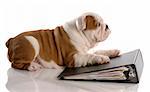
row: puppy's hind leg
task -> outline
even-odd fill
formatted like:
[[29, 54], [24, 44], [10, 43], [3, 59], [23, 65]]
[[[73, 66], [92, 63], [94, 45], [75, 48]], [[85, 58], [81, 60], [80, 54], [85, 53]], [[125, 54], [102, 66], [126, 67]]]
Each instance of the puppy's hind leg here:
[[40, 62], [38, 58], [35, 59], [31, 62], [29, 67], [28, 68], [29, 71], [36, 71], [40, 69], [44, 68]]
[[34, 47], [32, 45], [28, 39], [27, 39], [23, 36], [19, 36], [15, 38], [14, 39], [11, 44], [11, 46], [9, 46], [8, 51], [8, 52], [11, 51], [11, 55], [9, 52], [8, 55], [9, 60], [11, 60], [12, 66], [14, 68], [24, 70], [28, 70], [28, 68], [31, 64], [31, 63], [34, 59], [36, 54], [35, 53]]
[[35, 71], [40, 69], [43, 68], [42, 63], [41, 65], [40, 60], [38, 56], [40, 51], [40, 47], [38, 41], [35, 37], [31, 36], [25, 36], [25, 37], [30, 43], [34, 49], [35, 54], [33, 59], [32, 62], [31, 62], [29, 67], [28, 68], [29, 71]]

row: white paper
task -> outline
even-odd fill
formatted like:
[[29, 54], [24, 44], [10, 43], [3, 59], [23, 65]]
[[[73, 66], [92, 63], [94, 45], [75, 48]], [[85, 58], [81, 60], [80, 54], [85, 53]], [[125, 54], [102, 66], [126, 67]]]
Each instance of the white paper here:
[[90, 79], [88, 80], [92, 79], [105, 80], [126, 80], [127, 79], [123, 72], [126, 71], [130, 70], [126, 67], [120, 67], [118, 68], [112, 69], [100, 71], [97, 72], [87, 73], [75, 75], [73, 75], [65, 77], [65, 79]]

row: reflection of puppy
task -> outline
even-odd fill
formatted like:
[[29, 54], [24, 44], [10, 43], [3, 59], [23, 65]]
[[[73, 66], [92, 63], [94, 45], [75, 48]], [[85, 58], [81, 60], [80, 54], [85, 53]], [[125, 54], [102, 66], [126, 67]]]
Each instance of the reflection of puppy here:
[[74, 20], [69, 22], [62, 26], [56, 27], [55, 29], [49, 30], [50, 29], [26, 32], [22, 33], [19, 35], [13, 38], [9, 39], [6, 43], [6, 45], [8, 49], [8, 57], [14, 68], [23, 69], [33, 71], [42, 68], [59, 68], [59, 66], [76, 67], [87, 66], [85, 65], [102, 64], [107, 63], [110, 61], [109, 57], [115, 57], [119, 55], [119, 51], [117, 50], [98, 51], [93, 54], [88, 54], [87, 51], [91, 48], [97, 43], [103, 41], [107, 38], [110, 33], [110, 31], [108, 25], [104, 23], [101, 17], [93, 13], [86, 13]]

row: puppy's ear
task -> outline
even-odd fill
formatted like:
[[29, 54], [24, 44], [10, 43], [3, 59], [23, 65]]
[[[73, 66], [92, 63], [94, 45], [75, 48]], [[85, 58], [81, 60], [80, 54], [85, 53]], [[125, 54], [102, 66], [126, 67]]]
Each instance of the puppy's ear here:
[[83, 30], [90, 30], [98, 28], [97, 27], [97, 23], [96, 19], [92, 16], [88, 15], [89, 16], [86, 16], [84, 20], [85, 24], [85, 29]]
[[97, 27], [97, 21], [95, 17], [95, 16], [90, 15], [87, 15], [79, 17], [77, 21], [76, 22], [76, 23], [78, 30], [82, 30], [82, 31], [86, 30], [90, 30], [98, 28]]

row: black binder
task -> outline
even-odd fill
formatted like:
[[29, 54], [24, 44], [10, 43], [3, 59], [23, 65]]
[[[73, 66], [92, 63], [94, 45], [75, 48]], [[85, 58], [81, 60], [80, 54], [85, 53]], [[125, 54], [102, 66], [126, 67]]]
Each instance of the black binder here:
[[131, 83], [139, 83], [140, 78], [142, 73], [143, 67], [143, 61], [141, 51], [138, 49], [127, 53], [125, 53], [118, 57], [114, 58], [111, 59], [110, 63], [102, 65], [100, 65], [84, 67], [70, 68], [66, 67], [64, 70], [57, 78], [61, 80], [67, 80], [84, 81], [93, 81], [110, 82], [114, 82]]

